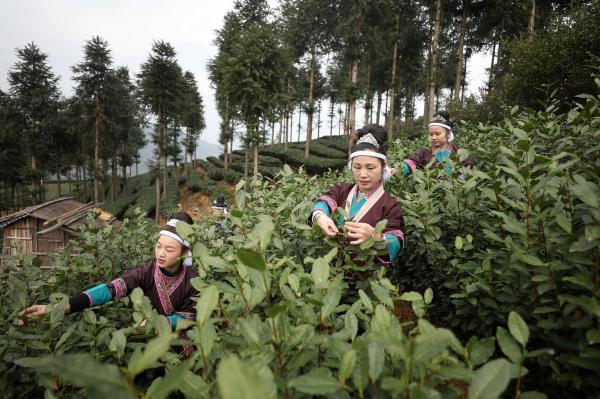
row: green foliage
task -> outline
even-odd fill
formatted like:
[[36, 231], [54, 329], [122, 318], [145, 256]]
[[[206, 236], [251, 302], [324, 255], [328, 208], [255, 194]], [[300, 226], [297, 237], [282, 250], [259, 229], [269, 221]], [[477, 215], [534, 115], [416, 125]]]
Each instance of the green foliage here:
[[210, 156], [208, 158], [207, 156], [207, 161], [211, 163], [213, 165], [220, 168], [224, 167], [224, 164], [222, 160], [216, 157]]
[[[460, 329], [462, 334], [486, 336], [496, 333], [502, 352], [516, 364], [524, 360], [522, 345], [528, 341], [537, 359], [527, 365], [530, 372], [542, 379], [537, 388], [548, 393], [584, 396], [597, 389], [598, 374], [596, 341], [591, 339], [600, 324], [598, 277], [599, 224], [600, 166], [598, 162], [598, 122], [600, 114], [600, 99], [586, 95], [569, 112], [561, 113], [556, 102], [541, 111], [519, 112], [515, 106], [511, 115], [497, 125], [466, 126], [456, 132], [457, 140], [468, 147], [470, 156], [479, 161], [478, 168], [463, 179], [450, 178], [438, 170], [419, 170], [408, 179], [394, 178], [387, 188], [401, 200], [409, 238], [406, 242], [397, 281], [406, 290], [422, 290], [430, 285], [439, 296], [448, 297], [450, 301], [429, 311], [432, 319]], [[392, 159], [403, 159], [420, 144], [397, 140], [391, 151]], [[510, 332], [496, 329], [508, 318]], [[527, 332], [517, 316], [517, 312], [530, 327]]]
[[[314, 200], [331, 186], [349, 177], [331, 171], [315, 177], [285, 166], [274, 179], [239, 182], [225, 237], [210, 216], [188, 230], [193, 247], [194, 267], [201, 276], [192, 282], [198, 291], [197, 320], [188, 326], [187, 335], [196, 352], [187, 360], [168, 349], [182, 345], [140, 291], [134, 291], [127, 300], [84, 311], [81, 315], [63, 316], [66, 296], [99, 282], [110, 280], [149, 256], [155, 237], [142, 215], [124, 225], [117, 234], [90, 224], [72, 245], [78, 256], [58, 253], [52, 272], [43, 276], [34, 257], [9, 257], [9, 273], [0, 273], [0, 392], [5, 396], [40, 396], [71, 397], [99, 395], [164, 397], [176, 389], [186, 396], [235, 398], [241, 394], [230, 385], [236, 380], [245, 396], [276, 397], [452, 397], [495, 398], [507, 391], [518, 397], [597, 396], [600, 332], [599, 254], [600, 246], [600, 98], [584, 94], [567, 114], [556, 103], [539, 112], [515, 109], [498, 125], [466, 126], [456, 132], [457, 141], [468, 144], [469, 156], [479, 161], [477, 167], [460, 178], [458, 167], [451, 177], [439, 169], [417, 170], [409, 179], [396, 175], [385, 188], [402, 203], [406, 237], [399, 267], [391, 269], [378, 267], [371, 261], [377, 253], [369, 242], [356, 248], [336, 239], [324, 239], [318, 228], [306, 225]], [[18, 328], [16, 318], [23, 306], [50, 298], [53, 308], [49, 317]], [[387, 155], [397, 163], [426, 142], [396, 139]], [[395, 316], [403, 301], [409, 301], [415, 317]], [[462, 150], [451, 160], [459, 167], [467, 152]], [[188, 178], [211, 183], [194, 170]], [[85, 373], [91, 367], [103, 371], [102, 376]], [[143, 329], [131, 326], [146, 318]], [[287, 158], [300, 150], [289, 148]], [[66, 360], [70, 367], [56, 367]]]
[[[259, 180], [251, 181], [252, 192], [237, 191], [235, 208], [229, 221], [232, 234], [224, 241], [210, 220], [181, 232], [193, 242], [194, 266], [202, 276], [192, 281], [199, 292], [196, 320], [186, 332], [196, 351], [187, 361], [168, 349], [182, 343], [172, 334], [164, 317], [158, 315], [138, 288], [125, 300], [64, 317], [64, 295], [114, 277], [148, 256], [156, 236], [148, 233], [148, 225], [142, 217], [125, 223], [116, 235], [110, 226], [100, 231], [91, 223], [73, 245], [80, 254], [77, 258], [61, 252], [46, 279], [30, 258], [13, 258], [14, 274], [1, 274], [2, 302], [0, 347], [2, 375], [0, 389], [4, 396], [19, 397], [47, 395], [62, 397], [109, 395], [116, 397], [165, 397], [174, 390], [196, 397], [306, 397], [331, 394], [394, 397], [420, 392], [424, 395], [460, 396], [461, 390], [448, 382], [459, 378], [493, 397], [501, 393], [509, 381], [489, 379], [499, 372], [490, 370], [483, 355], [473, 359], [449, 329], [437, 328], [422, 318], [408, 336], [402, 332], [402, 322], [391, 313], [400, 294], [390, 282], [384, 269], [374, 270], [372, 280], [357, 292], [349, 280], [354, 264], [339, 242], [319, 239], [320, 234], [305, 223], [313, 198], [340, 177], [330, 174], [318, 179], [286, 168], [272, 184]], [[15, 314], [28, 304], [50, 296], [56, 305], [51, 317], [17, 328]], [[366, 246], [356, 253], [368, 260], [376, 253]], [[130, 327], [144, 318], [147, 322], [145, 328]], [[164, 370], [158, 378], [152, 369], [158, 367]], [[425, 293], [426, 302], [431, 303], [431, 293]]]
[[[347, 147], [345, 151], [344, 151], [328, 146], [322, 144], [318, 141], [312, 141], [310, 145], [310, 154], [312, 154], [324, 158], [335, 158], [342, 159], [347, 157]], [[288, 146], [290, 148], [294, 148], [303, 150], [305, 145], [304, 143], [293, 143]]]
[[186, 185], [189, 190], [194, 193], [202, 192], [206, 193], [212, 197], [216, 197], [218, 191], [216, 182], [212, 180], [206, 179], [205, 173], [201, 173], [194, 170], [190, 170], [188, 176], [186, 180]]
[[224, 169], [220, 168], [210, 168], [207, 172], [207, 177], [212, 180], [214, 181], [218, 181], [223, 180], [225, 174]]
[[127, 209], [138, 197], [134, 194], [125, 194], [118, 197], [117, 201], [107, 203], [102, 205], [102, 209], [110, 213], [114, 216], [118, 218], [122, 217]]
[[311, 154], [306, 161], [304, 158], [304, 151], [299, 149], [291, 148], [285, 150], [283, 145], [278, 144], [263, 148], [261, 153], [274, 157], [279, 158], [283, 163], [287, 163], [291, 166], [298, 167], [303, 165], [306, 171], [311, 174], [316, 174], [325, 172], [329, 169], [335, 170], [343, 168], [347, 163], [346, 158], [322, 158]]
[[[509, 67], [501, 83], [504, 96], [512, 103], [540, 109], [539, 99], [545, 100], [546, 96], [554, 91], [556, 96], [564, 101], [572, 101], [579, 93], [598, 93], [599, 89], [589, 77], [597, 73], [600, 60], [600, 43], [595, 39], [600, 33], [600, 1], [591, 1], [589, 5], [582, 5], [569, 16], [557, 15], [545, 31], [538, 32], [531, 38], [523, 38], [512, 43], [508, 47]], [[542, 93], [540, 89], [545, 89], [549, 93]]]
[[313, 143], [318, 143], [346, 154], [348, 150], [348, 146], [347, 139], [343, 136], [332, 136], [328, 137], [323, 137], [315, 140]]

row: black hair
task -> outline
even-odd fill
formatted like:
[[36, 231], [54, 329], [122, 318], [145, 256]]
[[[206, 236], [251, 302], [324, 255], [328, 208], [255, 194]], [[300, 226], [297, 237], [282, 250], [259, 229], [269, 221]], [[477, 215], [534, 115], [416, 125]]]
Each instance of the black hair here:
[[[361, 128], [356, 131], [356, 135], [355, 142], [351, 150], [352, 152], [366, 150], [374, 151], [385, 155], [387, 151], [387, 142], [388, 138], [387, 133], [384, 127], [376, 124], [368, 124]], [[361, 138], [368, 134], [370, 134], [374, 137], [378, 144], [378, 147], [372, 144], [365, 142], [360, 143], [356, 144]]]
[[[193, 220], [189, 214], [185, 212], [181, 212], [173, 214], [172, 214], [167, 221], [173, 219], [174, 219], [185, 222], [188, 224], [192, 225], [193, 224]], [[177, 234], [177, 231], [175, 227], [167, 225], [161, 228], [172, 233]]]
[[183, 221], [191, 225], [192, 223], [193, 225], [193, 220], [191, 216], [188, 213], [184, 212], [180, 212], [178, 213], [172, 214], [169, 218], [169, 220], [173, 219], [177, 219], [178, 220]]
[[446, 124], [447, 125], [451, 128], [453, 127], [453, 123], [447, 110], [438, 110], [434, 115], [431, 120], [430, 123], [434, 123], [434, 122]]
[[213, 203], [213, 206], [226, 207], [225, 199], [223, 194], [220, 194]]

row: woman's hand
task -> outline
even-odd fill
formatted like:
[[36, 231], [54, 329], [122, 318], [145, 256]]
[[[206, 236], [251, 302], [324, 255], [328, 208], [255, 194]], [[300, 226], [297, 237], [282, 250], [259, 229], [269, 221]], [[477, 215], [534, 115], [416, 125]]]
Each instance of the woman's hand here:
[[366, 223], [354, 222], [349, 221], [345, 223], [348, 233], [348, 237], [352, 238], [355, 240], [348, 242], [352, 245], [358, 245], [362, 243], [370, 238], [374, 238], [374, 228], [370, 225]]
[[317, 216], [316, 222], [317, 224], [323, 231], [327, 236], [332, 237], [336, 236], [339, 232], [333, 220], [325, 214], [321, 214]]
[[48, 305], [40, 305], [36, 304], [29, 307], [19, 313], [18, 325], [24, 326], [26, 322], [26, 319], [30, 317], [42, 317], [46, 315], [50, 310]]

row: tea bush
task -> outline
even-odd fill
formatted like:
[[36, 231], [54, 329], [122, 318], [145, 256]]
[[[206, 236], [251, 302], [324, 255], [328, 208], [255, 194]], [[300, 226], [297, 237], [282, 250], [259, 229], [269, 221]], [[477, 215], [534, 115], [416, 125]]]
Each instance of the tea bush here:
[[[163, 316], [158, 316], [138, 289], [128, 299], [64, 317], [66, 296], [116, 276], [149, 256], [156, 235], [149, 233], [147, 222], [142, 218], [126, 221], [117, 235], [108, 227], [99, 231], [92, 222], [71, 245], [81, 255], [73, 257], [63, 251], [56, 256], [53, 269], [44, 279], [33, 258], [19, 257], [12, 259], [11, 273], [1, 274], [2, 302], [0, 349], [1, 391], [5, 397], [94, 397], [105, 394], [114, 397], [164, 397], [176, 390], [186, 397], [238, 397], [241, 388], [245, 398], [332, 396], [337, 397], [460, 396], [468, 390], [472, 397], [495, 397], [504, 391], [512, 378], [520, 381], [519, 364], [501, 358], [490, 361], [495, 349], [494, 339], [472, 339], [464, 346], [450, 330], [436, 327], [423, 318], [426, 308], [434, 303], [431, 289], [423, 295], [414, 292], [401, 294], [389, 280], [386, 269], [373, 270], [372, 278], [358, 283], [349, 282], [355, 264], [338, 241], [323, 240], [319, 233], [305, 224], [313, 199], [340, 176], [309, 177], [285, 167], [275, 182], [251, 181], [251, 191], [244, 192], [238, 184], [235, 209], [230, 218], [231, 235], [224, 237], [214, 226], [215, 220], [206, 219], [194, 227], [178, 226], [180, 234], [193, 242], [194, 266], [201, 275], [192, 282], [199, 292], [196, 322], [189, 322], [187, 334], [196, 350], [187, 360], [168, 349], [182, 344]], [[19, 327], [15, 324], [18, 311], [29, 304], [49, 299], [55, 304], [50, 317]], [[418, 319], [398, 319], [393, 312], [399, 299], [411, 300]], [[507, 336], [524, 337], [527, 327], [516, 314]], [[370, 260], [374, 251], [364, 244], [355, 255]], [[144, 318], [147, 322], [144, 328], [131, 326]], [[525, 354], [526, 338], [521, 347]]]
[[[410, 179], [396, 178], [387, 187], [401, 201], [407, 225], [407, 241], [397, 279], [401, 288], [419, 290], [428, 285], [448, 300], [432, 312], [438, 324], [451, 326], [464, 335], [476, 334], [482, 336], [494, 334], [510, 312], [517, 311], [530, 326], [532, 348], [541, 350], [539, 358], [529, 371], [536, 377], [527, 380], [529, 385], [539, 382], [538, 388], [554, 395], [583, 397], [596, 395], [600, 382], [600, 353], [598, 346], [600, 335], [600, 211], [600, 180], [599, 145], [600, 103], [597, 97], [584, 96], [568, 113], [558, 113], [558, 104], [551, 104], [539, 112], [513, 110], [512, 114], [498, 125], [463, 126], [455, 134], [462, 143], [468, 143], [469, 154], [478, 160], [478, 168], [463, 179], [450, 178], [436, 170], [417, 171]], [[392, 151], [393, 159], [400, 160], [416, 148], [416, 144], [398, 140]], [[503, 344], [515, 347], [515, 342]], [[514, 361], [517, 355], [507, 355]]]
[[[456, 129], [456, 140], [467, 148], [451, 159], [457, 167], [452, 177], [437, 169], [418, 170], [407, 179], [396, 175], [385, 188], [401, 202], [406, 224], [404, 245], [399, 266], [385, 270], [373, 264], [372, 240], [356, 248], [328, 238], [306, 223], [313, 201], [332, 184], [350, 180], [349, 171], [308, 176], [302, 167], [296, 172], [286, 165], [274, 179], [239, 182], [226, 234], [214, 226], [219, 220], [208, 217], [192, 227], [178, 226], [181, 234], [193, 243], [194, 267], [200, 276], [192, 282], [199, 292], [196, 321], [186, 324], [189, 341], [180, 340], [139, 291], [134, 291], [128, 299], [87, 310], [80, 314], [63, 316], [66, 297], [80, 290], [111, 279], [150, 256], [156, 234], [141, 216], [125, 222], [118, 234], [91, 223], [72, 244], [77, 256], [60, 251], [49, 274], [42, 275], [36, 258], [20, 256], [9, 259], [9, 268], [0, 274], [0, 395], [8, 397], [166, 397], [173, 392], [185, 397], [254, 398], [447, 397], [494, 398], [501, 395], [524, 398], [549, 397], [598, 397], [600, 370], [600, 98], [585, 95], [565, 114], [555, 103], [538, 112], [515, 109], [497, 125], [463, 125]], [[54, 306], [50, 317], [17, 327], [17, 314], [24, 306], [49, 299]], [[398, 139], [393, 142], [388, 157], [394, 166], [426, 142]], [[285, 156], [302, 166], [304, 158], [299, 149], [270, 147], [271, 157]], [[460, 177], [461, 160], [468, 155], [478, 161], [477, 166]], [[172, 350], [188, 342], [196, 349], [189, 359]], [[400, 312], [408, 300], [414, 316]], [[135, 325], [146, 318], [145, 327]]]

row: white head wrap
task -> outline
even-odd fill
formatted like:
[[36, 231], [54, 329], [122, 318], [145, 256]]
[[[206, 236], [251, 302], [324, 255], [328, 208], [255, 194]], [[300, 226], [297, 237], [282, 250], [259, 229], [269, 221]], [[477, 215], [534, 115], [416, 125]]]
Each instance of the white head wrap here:
[[[347, 167], [351, 168], [352, 164], [352, 159], [358, 156], [365, 156], [374, 157], [382, 160], [386, 163], [387, 158], [384, 154], [374, 151], [365, 150], [357, 151], [350, 154], [350, 160]], [[370, 133], [368, 133], [360, 138], [356, 143], [356, 145], [363, 143], [369, 144], [377, 149], [381, 148], [375, 137]], [[382, 181], [384, 182], [390, 179], [392, 175], [389, 166], [385, 165], [383, 170]]]
[[452, 131], [452, 127], [451, 127], [447, 118], [442, 115], [438, 113], [436, 113], [433, 117], [431, 122], [428, 125], [428, 127], [433, 126], [439, 126], [444, 128], [448, 130], [448, 142], [452, 142], [454, 140], [454, 136]]
[[[183, 239], [177, 234], [167, 230], [161, 230], [159, 234], [161, 236], [167, 236], [174, 239], [185, 247], [187, 248], [186, 257], [183, 261], [183, 266], [192, 266], [193, 260], [191, 250], [192, 246], [189, 242]], [[177, 219], [170, 219], [166, 224], [169, 226], [176, 228], [177, 222], [184, 222]]]

